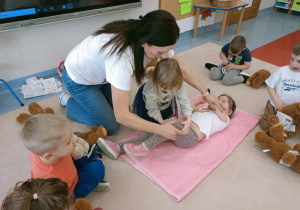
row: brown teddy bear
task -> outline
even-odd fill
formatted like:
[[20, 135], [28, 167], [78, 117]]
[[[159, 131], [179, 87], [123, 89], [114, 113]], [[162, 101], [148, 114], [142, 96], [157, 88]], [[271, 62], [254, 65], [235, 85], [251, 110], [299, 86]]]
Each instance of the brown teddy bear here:
[[55, 114], [53, 109], [49, 107], [47, 107], [44, 109], [38, 104], [35, 102], [30, 102], [28, 106], [28, 110], [30, 114], [25, 113], [21, 113], [16, 119], [17, 122], [22, 124], [26, 122], [32, 115], [41, 114]]
[[268, 121], [274, 125], [270, 127], [265, 133], [272, 138], [274, 138], [277, 142], [281, 142], [282, 143], [286, 142], [286, 138], [287, 136], [284, 130], [284, 126], [283, 125], [279, 123], [279, 120], [277, 116], [273, 115], [271, 115], [268, 119]]
[[286, 132], [288, 136], [288, 137], [292, 137], [299, 133], [300, 133], [300, 102], [298, 103], [294, 103], [283, 107], [280, 111], [282, 113], [287, 115], [293, 119], [293, 123], [295, 126], [295, 132], [287, 131]]
[[[262, 146], [269, 150], [269, 153], [273, 159], [281, 164], [289, 167], [293, 170], [299, 173], [300, 173], [300, 144], [296, 144], [293, 149], [287, 144], [286, 143], [281, 141], [282, 137], [283, 139], [285, 134], [283, 131], [284, 131], [284, 126], [278, 123], [273, 126], [269, 129], [270, 135], [271, 133], [273, 137], [269, 136], [266, 132], [262, 131], [258, 131], [255, 135], [255, 142], [256, 142]], [[275, 119], [276, 117], [279, 123], [279, 121], [277, 117], [273, 115], [269, 119], [271, 118]], [[276, 131], [276, 134], [271, 132]], [[275, 129], [270, 129], [273, 127], [275, 127]], [[278, 133], [277, 130], [281, 130]]]
[[148, 76], [146, 77], [150, 79], [152, 76], [155, 68], [158, 62], [157, 59], [153, 59], [153, 61], [152, 59], [144, 69], [145, 73], [145, 75]]
[[88, 143], [90, 147], [94, 144], [97, 144], [97, 141], [99, 137], [106, 139], [107, 137], [107, 130], [102, 126], [92, 126], [89, 131], [84, 133], [85, 132], [74, 132], [75, 135], [83, 139]]
[[267, 79], [270, 77], [271, 73], [267, 70], [261, 69], [263, 70], [260, 70], [256, 72], [251, 76], [247, 79], [246, 84], [246, 85], [251, 86], [253, 86], [255, 88], [259, 88], [265, 81]]

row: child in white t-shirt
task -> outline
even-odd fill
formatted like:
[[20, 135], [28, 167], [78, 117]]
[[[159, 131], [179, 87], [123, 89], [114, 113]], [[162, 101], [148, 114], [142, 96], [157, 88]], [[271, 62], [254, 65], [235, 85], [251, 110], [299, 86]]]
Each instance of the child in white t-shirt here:
[[[288, 119], [288, 116], [284, 117], [284, 114], [280, 112], [280, 109], [287, 105], [295, 103], [300, 102], [300, 43], [296, 44], [292, 51], [290, 63], [289, 65], [281, 67], [270, 76], [265, 82], [267, 86], [268, 91], [271, 98], [267, 102], [264, 113], [261, 120], [260, 125], [262, 129], [267, 130], [271, 125], [267, 118], [271, 115], [278, 115], [280, 119], [280, 123], [284, 125], [289, 121], [289, 125], [285, 129], [292, 132], [289, 136], [292, 136], [295, 131], [293, 130], [293, 126], [291, 126], [293, 122]], [[290, 126], [292, 128], [289, 130]]]

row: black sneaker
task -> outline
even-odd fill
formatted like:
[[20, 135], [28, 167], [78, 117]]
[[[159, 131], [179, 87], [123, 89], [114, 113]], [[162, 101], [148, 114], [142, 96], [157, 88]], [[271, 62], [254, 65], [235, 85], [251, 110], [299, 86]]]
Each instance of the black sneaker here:
[[94, 156], [99, 156], [101, 159], [102, 157], [101, 151], [98, 145], [96, 144], [94, 144], [90, 149], [89, 153], [87, 155], [88, 161], [91, 161], [92, 160]]
[[242, 72], [241, 71], [240, 76], [242, 76], [244, 79], [243, 83], [246, 83], [248, 79], [251, 75], [248, 74], [244, 72]]
[[219, 66], [213, 63], [205, 63], [205, 67], [210, 70], [212, 69], [210, 68], [217, 67]]
[[241, 75], [244, 79], [243, 83], [246, 83], [249, 77], [250, 76], [245, 75]]

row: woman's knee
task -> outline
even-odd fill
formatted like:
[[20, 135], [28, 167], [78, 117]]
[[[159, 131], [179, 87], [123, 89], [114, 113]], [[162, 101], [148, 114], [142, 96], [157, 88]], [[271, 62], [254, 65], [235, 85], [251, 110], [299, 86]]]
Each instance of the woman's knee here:
[[107, 130], [108, 135], [112, 135], [117, 133], [118, 132], [120, 128], [120, 124], [116, 122], [112, 124], [108, 126], [107, 126], [106, 130]]

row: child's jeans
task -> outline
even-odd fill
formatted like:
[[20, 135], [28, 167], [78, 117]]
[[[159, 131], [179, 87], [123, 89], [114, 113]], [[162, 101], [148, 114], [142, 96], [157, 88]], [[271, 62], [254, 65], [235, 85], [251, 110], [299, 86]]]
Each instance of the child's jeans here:
[[88, 85], [84, 85], [78, 84], [72, 81], [67, 72], [64, 66], [63, 69], [63, 80], [67, 90], [72, 97], [68, 100], [66, 110], [66, 114], [68, 119], [93, 126], [99, 126], [101, 125], [105, 127], [109, 135], [115, 134], [119, 129], [120, 125], [117, 122], [114, 114], [112, 102], [111, 88], [111, 84]]
[[99, 156], [95, 155], [93, 159], [88, 162], [88, 158], [85, 156], [82, 158], [78, 160], [73, 160], [75, 166], [77, 170], [78, 177], [78, 181], [73, 192], [76, 199], [79, 198], [83, 198], [87, 196], [91, 191], [97, 187], [100, 181], [104, 179], [105, 173], [105, 168], [104, 164], [102, 160]]

